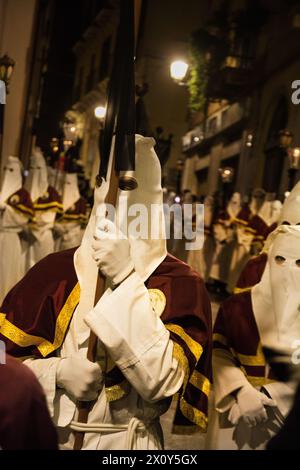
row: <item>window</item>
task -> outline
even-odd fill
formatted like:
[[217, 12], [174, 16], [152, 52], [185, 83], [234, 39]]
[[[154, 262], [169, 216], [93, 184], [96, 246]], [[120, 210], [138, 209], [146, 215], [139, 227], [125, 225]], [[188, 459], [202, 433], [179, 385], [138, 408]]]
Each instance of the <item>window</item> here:
[[215, 117], [211, 118], [208, 122], [208, 134], [210, 135], [214, 135], [212, 134], [216, 133], [217, 127], [217, 117]]
[[227, 127], [228, 123], [228, 109], [229, 108], [225, 109], [222, 113], [221, 121], [222, 125], [222, 129], [223, 128]]

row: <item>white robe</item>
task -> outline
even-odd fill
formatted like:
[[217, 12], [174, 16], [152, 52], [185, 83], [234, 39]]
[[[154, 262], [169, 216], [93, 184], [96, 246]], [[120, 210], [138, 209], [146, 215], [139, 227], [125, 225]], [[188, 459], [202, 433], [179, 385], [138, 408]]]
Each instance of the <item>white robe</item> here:
[[[158, 449], [162, 447], [161, 432], [159, 416], [165, 412], [169, 403], [169, 399], [181, 388], [184, 373], [173, 355], [173, 343], [169, 338], [169, 333], [157, 314], [152, 309], [148, 292], [140, 277], [135, 272], [112, 292], [109, 288], [94, 308], [86, 317], [89, 324], [100, 339], [99, 343], [98, 356], [105, 356], [105, 350], [132, 386], [130, 394], [109, 404], [104, 388], [100, 394], [98, 399], [89, 415], [88, 424], [123, 425], [127, 426], [135, 418], [147, 425], [133, 435], [132, 449]], [[56, 390], [56, 371], [58, 363], [58, 358], [29, 360], [24, 361], [34, 371], [45, 391], [49, 408], [58, 429], [61, 449], [73, 449], [73, 434], [67, 426], [77, 417], [74, 400], [63, 390]], [[115, 428], [100, 432], [85, 433], [83, 449], [97, 449], [108, 450], [125, 449], [129, 430]], [[79, 351], [86, 357], [89, 332], [89, 327], [84, 330], [76, 309], [64, 342], [59, 352], [59, 357], [67, 357]]]
[[57, 240], [55, 244], [55, 251], [61, 251], [73, 248], [79, 246], [81, 242], [84, 232], [82, 231], [81, 224], [76, 221], [71, 221], [69, 222], [60, 222], [56, 224], [56, 227], [59, 231], [61, 235]]
[[36, 223], [31, 227], [31, 232], [34, 238], [32, 242], [28, 246], [27, 258], [26, 263], [26, 269], [29, 269], [40, 260], [50, 254], [54, 252], [54, 242], [52, 229], [54, 225], [56, 214], [57, 213], [50, 210], [46, 211], [36, 211], [35, 216]]
[[0, 305], [9, 291], [25, 274], [25, 244], [20, 239], [19, 234], [26, 225], [28, 221], [28, 217], [18, 212], [9, 205], [5, 203], [5, 210], [0, 212]]
[[[214, 394], [211, 398], [211, 406], [208, 419], [209, 423], [206, 441], [206, 449], [215, 450], [261, 450], [265, 449], [267, 443], [280, 429], [292, 405], [295, 391], [293, 384], [289, 384], [274, 382], [264, 385], [263, 388], [271, 398], [276, 401], [277, 407], [266, 407], [268, 418], [266, 422], [253, 427], [249, 426], [241, 420], [234, 427], [228, 420], [228, 413], [235, 401], [235, 399], [232, 393], [244, 385], [249, 383], [246, 377], [240, 368], [236, 366], [235, 360], [231, 354], [224, 350], [214, 350], [213, 357], [214, 383]], [[255, 389], [260, 390], [260, 385]]]
[[227, 289], [230, 293], [234, 292], [236, 286], [240, 276], [247, 263], [251, 257], [250, 250], [245, 245], [239, 244], [237, 240], [233, 250], [230, 266], [227, 285]]

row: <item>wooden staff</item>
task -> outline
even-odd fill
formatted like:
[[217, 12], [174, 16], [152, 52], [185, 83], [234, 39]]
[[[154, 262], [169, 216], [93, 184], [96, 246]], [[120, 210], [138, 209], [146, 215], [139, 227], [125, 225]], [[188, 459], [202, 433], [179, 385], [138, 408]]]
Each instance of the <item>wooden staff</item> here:
[[[106, 204], [116, 205], [118, 189], [129, 190], [135, 188], [137, 184], [133, 177], [120, 177], [120, 171], [134, 170], [135, 148], [135, 97], [134, 74], [134, 56], [141, 2], [140, 0], [121, 0], [120, 5], [120, 18], [115, 51], [113, 68], [108, 91], [108, 100], [106, 117], [100, 143], [101, 151], [101, 161], [99, 174], [97, 178], [97, 186], [101, 184], [103, 178], [107, 177], [113, 135], [115, 131], [115, 144], [108, 192], [105, 200]], [[89, 414], [94, 402], [78, 402], [78, 422], [87, 423]], [[89, 338], [87, 358], [94, 363], [96, 359], [98, 338], [92, 331]], [[94, 305], [98, 303], [104, 292], [106, 279], [99, 270], [96, 287]], [[74, 450], [81, 450], [84, 438], [84, 432], [75, 432]]]

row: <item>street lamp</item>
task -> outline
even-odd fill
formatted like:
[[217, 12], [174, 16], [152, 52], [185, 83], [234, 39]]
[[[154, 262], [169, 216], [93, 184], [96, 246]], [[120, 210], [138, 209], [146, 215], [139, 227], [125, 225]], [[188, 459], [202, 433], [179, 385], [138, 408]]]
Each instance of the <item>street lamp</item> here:
[[181, 60], [176, 60], [171, 63], [170, 68], [170, 75], [173, 80], [180, 85], [184, 85], [186, 84], [184, 80], [186, 77], [189, 66], [185, 61]]
[[285, 150], [289, 148], [293, 140], [293, 135], [289, 130], [285, 129], [279, 131], [279, 146]]
[[227, 167], [223, 168], [219, 168], [219, 172], [221, 177], [222, 183], [231, 183], [233, 179], [234, 175], [234, 169], [231, 167]]
[[94, 114], [97, 119], [101, 121], [102, 120], [105, 118], [106, 112], [106, 107], [101, 105], [98, 105], [94, 110]]
[[253, 145], [253, 137], [254, 139], [253, 133], [249, 132], [246, 137], [246, 147], [247, 147], [251, 148]]

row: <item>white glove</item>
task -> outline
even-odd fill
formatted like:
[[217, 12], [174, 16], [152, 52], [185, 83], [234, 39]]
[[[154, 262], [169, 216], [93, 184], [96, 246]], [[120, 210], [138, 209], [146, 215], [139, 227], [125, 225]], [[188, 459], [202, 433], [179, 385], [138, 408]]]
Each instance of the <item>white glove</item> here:
[[257, 390], [250, 384], [244, 386], [239, 389], [236, 395], [236, 403], [232, 407], [229, 413], [228, 418], [230, 422], [234, 425], [236, 425], [240, 419], [244, 419], [245, 423], [251, 426], [254, 426], [258, 424], [267, 420], [267, 414], [264, 406], [269, 406], [273, 407], [276, 406], [275, 401], [269, 398], [264, 394]]
[[6, 203], [4, 202], [0, 202], [0, 211], [4, 211], [6, 208]]
[[94, 241], [92, 244], [93, 252], [93, 257], [102, 273], [111, 280], [114, 285], [118, 285], [127, 277], [131, 274], [134, 269], [134, 265], [130, 255], [130, 245], [129, 241], [122, 232], [119, 231], [113, 222], [103, 217], [97, 224], [95, 232]]
[[99, 390], [101, 390], [103, 386], [103, 377], [99, 364], [91, 362], [86, 358], [81, 357], [78, 353], [74, 355], [66, 358], [62, 358], [57, 368], [56, 381], [58, 387], [63, 388], [75, 398], [81, 401], [92, 401], [97, 398]]

